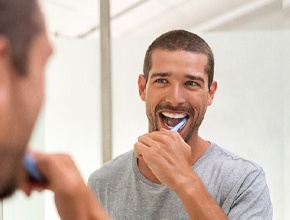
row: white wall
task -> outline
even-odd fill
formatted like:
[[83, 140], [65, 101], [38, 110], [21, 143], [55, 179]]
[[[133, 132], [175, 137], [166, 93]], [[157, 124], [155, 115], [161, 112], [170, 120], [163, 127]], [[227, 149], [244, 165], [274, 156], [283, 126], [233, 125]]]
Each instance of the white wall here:
[[[216, 66], [215, 77], [218, 82], [218, 90], [213, 104], [209, 109], [200, 131], [200, 135], [240, 155], [256, 162], [264, 167], [274, 207], [274, 220], [285, 220], [290, 218], [290, 200], [290, 180], [288, 176], [290, 164], [289, 136], [290, 126], [290, 106], [289, 99], [290, 89], [287, 85], [290, 76], [290, 31], [265, 32], [257, 32], [241, 33], [237, 32], [201, 34], [213, 49], [216, 59]], [[72, 155], [86, 180], [91, 172], [101, 165], [100, 152], [100, 107], [99, 44], [98, 40], [55, 41], [55, 54], [47, 68], [47, 101], [32, 141], [33, 146], [42, 145], [37, 148], [48, 152], [55, 151], [68, 152]], [[138, 136], [147, 132], [147, 122], [144, 103], [139, 99], [137, 84], [138, 74], [142, 72], [143, 61], [145, 52], [148, 46], [156, 36], [150, 38], [136, 39], [114, 39], [112, 47], [113, 131], [113, 153], [114, 157], [132, 148]], [[34, 193], [31, 199], [26, 198], [18, 192], [15, 198], [4, 201], [4, 220], [34, 220], [45, 219], [49, 220], [58, 219], [50, 193], [42, 194]]]
[[[45, 107], [45, 147], [46, 151], [53, 152], [58, 151], [69, 152], [75, 160], [85, 180], [87, 180], [91, 172], [101, 165], [100, 130], [100, 96], [99, 41], [95, 40], [76, 40], [72, 41], [55, 41], [55, 57], [48, 67], [47, 80], [47, 101]], [[52, 194], [48, 193], [46, 197], [46, 211], [45, 215], [47, 220], [57, 219], [54, 205], [52, 201]]]

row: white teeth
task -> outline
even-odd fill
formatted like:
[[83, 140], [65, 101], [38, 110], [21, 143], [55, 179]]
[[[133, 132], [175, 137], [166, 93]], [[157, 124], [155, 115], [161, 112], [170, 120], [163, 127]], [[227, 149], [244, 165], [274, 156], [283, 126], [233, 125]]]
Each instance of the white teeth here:
[[174, 113], [162, 112], [162, 116], [163, 115], [166, 117], [177, 119], [183, 118], [187, 116], [186, 114], [178, 114]]

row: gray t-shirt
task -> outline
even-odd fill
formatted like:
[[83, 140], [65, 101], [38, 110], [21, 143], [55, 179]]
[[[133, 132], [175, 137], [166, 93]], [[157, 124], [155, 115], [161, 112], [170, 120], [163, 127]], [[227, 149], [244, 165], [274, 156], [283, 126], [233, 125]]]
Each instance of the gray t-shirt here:
[[[89, 179], [88, 183], [100, 200], [105, 209], [113, 219], [124, 220], [135, 219], [133, 220], [143, 219], [153, 220], [170, 219], [174, 220], [181, 219], [188, 219], [187, 213], [177, 195], [162, 184], [156, 184], [151, 182], [140, 173], [138, 168], [135, 154], [132, 150], [124, 154], [105, 164], [99, 169], [92, 173]], [[200, 159], [193, 165], [193, 169], [203, 181], [209, 192], [222, 209], [229, 219], [242, 219], [240, 220], [256, 219], [265, 220], [272, 219], [273, 210], [267, 185], [264, 172], [261, 167], [247, 160], [245, 160], [227, 151], [212, 143], [208, 149]]]

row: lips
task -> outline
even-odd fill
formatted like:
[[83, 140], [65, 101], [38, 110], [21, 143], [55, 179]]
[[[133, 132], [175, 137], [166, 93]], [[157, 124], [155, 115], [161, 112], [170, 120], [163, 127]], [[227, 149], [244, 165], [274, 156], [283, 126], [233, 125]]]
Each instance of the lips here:
[[165, 111], [160, 113], [160, 117], [162, 122], [165, 126], [166, 127], [169, 129], [170, 129], [175, 126], [180, 122], [184, 119], [183, 118], [187, 117], [187, 114], [183, 113], [180, 113], [166, 112]]

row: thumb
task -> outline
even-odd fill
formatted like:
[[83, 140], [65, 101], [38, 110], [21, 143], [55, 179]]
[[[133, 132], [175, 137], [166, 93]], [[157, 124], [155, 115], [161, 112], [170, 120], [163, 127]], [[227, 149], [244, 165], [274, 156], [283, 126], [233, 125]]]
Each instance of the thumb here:
[[164, 128], [161, 128], [160, 131], [170, 132], [171, 131]]

